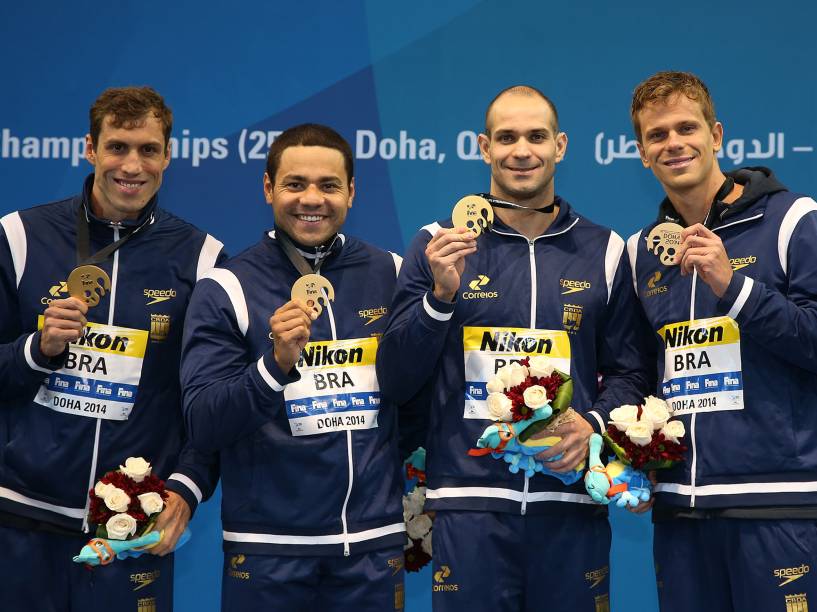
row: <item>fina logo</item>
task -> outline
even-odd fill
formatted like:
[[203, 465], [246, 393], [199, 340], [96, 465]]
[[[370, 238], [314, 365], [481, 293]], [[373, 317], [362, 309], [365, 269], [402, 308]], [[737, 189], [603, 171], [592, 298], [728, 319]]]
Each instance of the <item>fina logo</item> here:
[[490, 278], [488, 276], [480, 274], [473, 280], [469, 282], [468, 287], [472, 290], [463, 292], [462, 295], [463, 299], [493, 299], [498, 297], [498, 291], [486, 291], [482, 289], [490, 282]]

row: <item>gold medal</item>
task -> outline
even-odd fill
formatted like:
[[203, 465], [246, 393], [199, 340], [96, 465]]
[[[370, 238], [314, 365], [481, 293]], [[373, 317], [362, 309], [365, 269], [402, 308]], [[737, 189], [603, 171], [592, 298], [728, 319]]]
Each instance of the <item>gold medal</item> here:
[[74, 269], [69, 276], [66, 283], [70, 296], [84, 301], [89, 307], [93, 307], [97, 305], [101, 299], [111, 287], [111, 282], [109, 277], [105, 271], [98, 267], [93, 265], [83, 265]]
[[473, 232], [478, 236], [482, 233], [489, 230], [494, 220], [494, 215], [492, 207], [486, 199], [480, 196], [472, 195], [464, 197], [457, 202], [453, 210], [452, 217], [452, 221], [455, 228], [463, 227]]
[[667, 266], [676, 265], [675, 257], [680, 247], [682, 227], [675, 223], [666, 222], [658, 225], [653, 228], [645, 239], [647, 244], [648, 251], [656, 255], [661, 263]]
[[308, 274], [299, 278], [294, 284], [291, 291], [291, 300], [299, 299], [303, 301], [310, 307], [314, 308], [319, 316], [322, 313], [323, 305], [328, 303], [328, 300], [334, 301], [334, 290], [329, 280], [322, 276], [315, 274]]

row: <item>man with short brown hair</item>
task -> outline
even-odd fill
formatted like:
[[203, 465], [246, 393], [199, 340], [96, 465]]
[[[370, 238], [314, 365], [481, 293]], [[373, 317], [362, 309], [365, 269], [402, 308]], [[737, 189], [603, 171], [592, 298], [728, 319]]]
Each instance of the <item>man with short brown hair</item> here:
[[817, 554], [817, 419], [817, 274], [817, 205], [811, 198], [788, 191], [766, 167], [721, 171], [716, 154], [723, 145], [723, 126], [716, 118], [707, 86], [690, 72], [659, 72], [638, 85], [633, 95], [632, 117], [642, 163], [653, 172], [666, 193], [655, 221], [627, 240], [634, 284], [656, 342], [659, 391], [687, 428], [687, 460], [672, 469], [659, 471], [654, 510], [654, 546], [661, 612], [703, 611], [806, 610], [807, 595], [817, 593], [817, 577], [808, 569]]
[[[3, 428], [0, 432], [0, 562], [3, 610], [132, 609], [172, 609], [173, 551], [197, 504], [213, 492], [216, 476], [214, 461], [186, 445], [181, 413], [178, 368], [184, 314], [194, 282], [222, 256], [222, 243], [158, 207], [158, 192], [170, 158], [171, 113], [158, 93], [147, 87], [106, 89], [91, 108], [86, 157], [94, 167], [79, 196], [9, 214], [0, 219], [0, 382]], [[105, 472], [117, 469], [129, 457], [142, 457], [152, 465], [152, 472], [166, 481], [168, 496], [154, 527], [164, 535], [150, 553], [90, 572], [71, 559], [92, 536], [88, 522], [88, 492]], [[103, 279], [91, 299], [66, 280], [81, 266]]]

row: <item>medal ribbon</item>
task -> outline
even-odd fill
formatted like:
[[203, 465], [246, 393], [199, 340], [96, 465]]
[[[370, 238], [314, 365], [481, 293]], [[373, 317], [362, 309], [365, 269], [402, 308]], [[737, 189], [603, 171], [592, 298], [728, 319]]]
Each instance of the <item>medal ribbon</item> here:
[[[290, 261], [299, 273], [303, 276], [311, 274], [318, 274], [322, 265], [325, 260], [325, 256], [323, 257], [316, 256], [314, 268], [310, 265], [306, 259], [297, 248], [289, 236], [279, 229], [276, 229], [275, 236]], [[337, 238], [337, 233], [326, 250], [327, 255]]]
[[549, 214], [553, 212], [555, 207], [555, 202], [540, 208], [530, 208], [514, 203], [497, 198], [487, 193], [479, 193], [478, 196], [483, 198], [489, 202], [493, 207], [508, 209], [516, 209], [528, 211], [539, 212], [545, 214]]
[[77, 213], [77, 242], [76, 246], [77, 254], [77, 266], [90, 265], [95, 265], [105, 261], [117, 250], [153, 220], [152, 214], [141, 224], [132, 231], [118, 240], [108, 245], [94, 254], [90, 256], [90, 238], [89, 221], [86, 209], [85, 204], [80, 204]]

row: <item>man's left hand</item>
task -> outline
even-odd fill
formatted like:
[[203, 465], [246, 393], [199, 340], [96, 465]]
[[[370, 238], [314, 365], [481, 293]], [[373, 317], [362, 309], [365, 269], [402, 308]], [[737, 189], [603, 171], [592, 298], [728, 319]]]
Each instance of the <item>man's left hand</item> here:
[[154, 530], [164, 532], [162, 539], [157, 545], [147, 550], [152, 554], [163, 556], [172, 553], [179, 538], [186, 528], [191, 516], [191, 510], [183, 498], [175, 492], [168, 490], [168, 498], [165, 505], [156, 522]]
[[552, 432], [547, 433], [543, 432], [532, 438], [543, 437], [561, 437], [560, 441], [548, 449], [536, 455], [536, 459], [545, 462], [552, 457], [562, 454], [560, 459], [546, 463], [546, 467], [552, 471], [565, 473], [574, 469], [583, 460], [587, 457], [589, 449], [588, 443], [590, 435], [595, 431], [583, 416], [576, 412], [574, 420], [561, 424]]
[[691, 274], [696, 268], [700, 277], [713, 291], [719, 299], [723, 296], [733, 276], [733, 270], [721, 239], [713, 232], [701, 224], [696, 224], [682, 230], [681, 243], [676, 255], [676, 262], [680, 264], [682, 275]]

